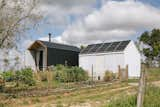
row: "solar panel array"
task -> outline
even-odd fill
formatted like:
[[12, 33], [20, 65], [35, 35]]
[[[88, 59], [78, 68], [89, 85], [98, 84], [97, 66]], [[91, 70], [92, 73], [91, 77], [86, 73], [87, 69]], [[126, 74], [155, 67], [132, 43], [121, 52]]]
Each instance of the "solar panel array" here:
[[96, 44], [89, 45], [80, 52], [82, 54], [98, 53], [111, 52], [123, 51], [129, 43], [131, 41], [129, 40], [125, 41], [115, 42], [106, 43]]

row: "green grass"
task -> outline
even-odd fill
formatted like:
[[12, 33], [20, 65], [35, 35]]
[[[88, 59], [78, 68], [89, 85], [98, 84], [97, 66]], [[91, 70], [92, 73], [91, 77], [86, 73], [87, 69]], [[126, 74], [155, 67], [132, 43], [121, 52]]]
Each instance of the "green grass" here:
[[160, 68], [151, 68], [145, 71], [147, 71], [147, 81], [153, 81], [160, 80]]
[[[146, 91], [144, 99], [144, 106], [142, 107], [160, 107], [160, 88], [158, 87], [152, 86], [148, 86], [146, 89]], [[121, 95], [117, 98], [112, 99], [109, 103], [107, 102], [105, 106], [102, 107], [136, 107], [136, 97], [137, 99], [136, 95], [124, 96], [126, 95]]]

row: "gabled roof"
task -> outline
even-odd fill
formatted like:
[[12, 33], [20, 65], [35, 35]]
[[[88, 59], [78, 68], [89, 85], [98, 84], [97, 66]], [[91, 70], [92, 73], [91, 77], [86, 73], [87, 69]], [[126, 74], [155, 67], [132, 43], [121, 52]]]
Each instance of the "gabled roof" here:
[[42, 45], [43, 47], [56, 49], [67, 50], [71, 51], [80, 52], [80, 49], [75, 46], [65, 45], [67, 44], [62, 44], [51, 42], [38, 40], [34, 42], [28, 49], [31, 49], [33, 46], [34, 45], [38, 43]]
[[93, 44], [89, 45], [85, 48], [81, 50], [80, 54], [86, 54], [99, 53], [114, 52], [124, 51], [124, 50], [130, 42], [130, 40], [125, 40], [127, 41], [121, 41], [111, 42], [105, 43]]

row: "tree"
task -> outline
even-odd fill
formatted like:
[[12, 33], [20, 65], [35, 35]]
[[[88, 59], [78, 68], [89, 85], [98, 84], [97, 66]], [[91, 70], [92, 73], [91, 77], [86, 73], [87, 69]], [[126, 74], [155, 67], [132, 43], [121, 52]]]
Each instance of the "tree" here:
[[37, 12], [36, 8], [37, 2], [36, 0], [0, 0], [0, 48], [11, 48], [15, 46], [17, 41], [18, 41], [23, 34], [24, 36], [24, 32], [38, 23], [39, 19], [41, 19], [41, 17]]
[[155, 61], [160, 62], [160, 29], [154, 29], [150, 32], [147, 31], [143, 33], [142, 34], [139, 39], [146, 47], [147, 48], [143, 48], [143, 53], [146, 57], [146, 62], [150, 65], [151, 65], [153, 60], [157, 60]]
[[80, 48], [81, 50], [85, 48], [85, 46], [81, 45]]

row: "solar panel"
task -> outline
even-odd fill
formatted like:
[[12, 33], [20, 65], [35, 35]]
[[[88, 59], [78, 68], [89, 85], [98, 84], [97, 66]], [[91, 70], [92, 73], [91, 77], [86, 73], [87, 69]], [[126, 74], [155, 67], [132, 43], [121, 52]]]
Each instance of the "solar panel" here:
[[89, 45], [84, 49], [81, 51], [81, 54], [98, 53], [101, 52], [110, 52], [123, 51], [129, 43], [130, 41], [129, 39], [128, 41], [124, 41], [116, 42], [105, 43], [97, 44]]
[[117, 44], [118, 46], [120, 42], [113, 42], [111, 46], [104, 51], [109, 51], [113, 52], [117, 46]]
[[120, 51], [124, 50], [126, 46], [127, 46], [130, 41], [122, 41], [118, 47], [117, 47], [115, 51]]
[[128, 43], [131, 41], [123, 41], [121, 42], [123, 43], [119, 44], [124, 46], [125, 44], [125, 46], [129, 44]]
[[80, 52], [82, 53], [86, 53], [91, 49], [93, 45], [89, 45]]
[[96, 52], [96, 50], [103, 44], [95, 44], [93, 48], [90, 48], [92, 49], [88, 51], [90, 52]]
[[104, 43], [102, 47], [97, 50], [100, 52], [104, 52], [104, 50], [112, 43]]

